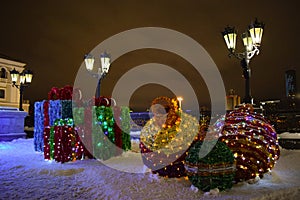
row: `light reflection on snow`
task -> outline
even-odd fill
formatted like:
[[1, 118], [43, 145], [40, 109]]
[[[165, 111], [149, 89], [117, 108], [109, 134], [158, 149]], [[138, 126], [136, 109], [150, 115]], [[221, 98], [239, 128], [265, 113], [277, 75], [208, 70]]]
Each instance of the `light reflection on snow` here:
[[10, 144], [12, 143], [4, 142], [6, 143], [0, 143], [0, 150], [12, 149], [14, 147]]

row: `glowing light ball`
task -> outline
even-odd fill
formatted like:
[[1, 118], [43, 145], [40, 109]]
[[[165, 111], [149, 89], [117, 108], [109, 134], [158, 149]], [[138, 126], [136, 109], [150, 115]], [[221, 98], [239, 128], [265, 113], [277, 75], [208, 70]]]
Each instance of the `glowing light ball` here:
[[202, 141], [197, 141], [199, 142], [194, 143], [190, 149], [189, 149], [187, 157], [185, 159], [185, 166], [187, 173], [188, 177], [192, 184], [201, 190], [205, 192], [209, 191], [212, 189], [218, 188], [220, 191], [231, 188], [234, 182], [235, 172], [235, 166], [233, 153], [231, 151], [224, 142], [216, 141], [204, 141], [212, 144], [207, 144], [215, 147], [204, 157], [202, 159], [199, 155], [200, 150], [203, 143]]
[[176, 99], [171, 99], [167, 97], [159, 97], [154, 99], [152, 103], [151, 110], [154, 116], [146, 123], [141, 132], [140, 141], [140, 147], [144, 164], [151, 169], [153, 173], [157, 173], [161, 176], [174, 177], [180, 177], [185, 175], [184, 160], [188, 149], [197, 135], [199, 130], [199, 124], [197, 119], [183, 112], [179, 111]]
[[214, 124], [214, 129], [218, 132], [220, 137], [219, 140], [224, 142], [230, 148], [234, 155], [236, 162], [236, 167], [237, 169], [235, 179], [237, 182], [251, 179], [258, 176], [262, 178], [264, 173], [269, 172], [274, 166], [279, 157], [280, 152], [276, 132], [272, 125], [267, 121], [263, 115], [254, 112], [252, 105], [246, 104], [240, 108], [229, 113]]

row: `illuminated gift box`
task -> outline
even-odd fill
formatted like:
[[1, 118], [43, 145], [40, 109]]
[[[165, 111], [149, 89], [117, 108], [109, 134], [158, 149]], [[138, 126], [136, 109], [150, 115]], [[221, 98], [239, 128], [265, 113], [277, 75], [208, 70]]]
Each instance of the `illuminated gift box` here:
[[49, 148], [45, 148], [44, 151], [45, 159], [53, 159], [58, 162], [64, 163], [65, 162], [73, 161], [84, 158], [84, 146], [79, 136], [71, 118], [65, 119], [58, 119], [54, 122], [54, 126], [49, 127], [51, 128], [46, 129], [44, 137], [45, 137], [45, 142]]

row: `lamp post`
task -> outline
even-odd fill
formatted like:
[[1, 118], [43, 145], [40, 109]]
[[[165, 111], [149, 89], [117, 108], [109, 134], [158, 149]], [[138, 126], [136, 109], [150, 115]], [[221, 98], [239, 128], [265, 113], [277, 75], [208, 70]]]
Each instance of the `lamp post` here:
[[249, 63], [255, 54], [258, 55], [264, 28], [264, 23], [260, 22], [256, 19], [254, 23], [253, 23], [248, 26], [248, 30], [244, 33], [242, 34], [242, 38], [245, 49], [244, 52], [240, 53], [236, 53], [235, 51], [236, 43], [236, 38], [237, 34], [235, 28], [233, 27], [226, 27], [222, 34], [224, 38], [226, 44], [229, 51], [229, 57], [233, 56], [240, 60], [241, 62], [241, 66], [243, 70], [243, 76], [245, 80], [245, 95], [244, 100], [243, 98], [244, 103], [253, 103], [253, 100], [251, 94], [250, 84], [251, 70], [249, 66]]
[[100, 67], [99, 65], [98, 70], [96, 73], [94, 72], [93, 71], [95, 59], [93, 55], [89, 54], [86, 54], [84, 58], [86, 68], [90, 75], [98, 80], [98, 83], [96, 93], [96, 98], [99, 98], [100, 96], [100, 89], [101, 81], [107, 74], [109, 70], [110, 66], [110, 55], [105, 52], [100, 55]]
[[[28, 87], [32, 80], [33, 75], [32, 71], [29, 70], [25, 70], [21, 73], [19, 73], [14, 67], [14, 69], [10, 71], [10, 73], [12, 81], [14, 87], [18, 88], [20, 92], [19, 107], [19, 111], [23, 111], [23, 93], [25, 88]], [[20, 83], [18, 86], [17, 84], [18, 78]]]

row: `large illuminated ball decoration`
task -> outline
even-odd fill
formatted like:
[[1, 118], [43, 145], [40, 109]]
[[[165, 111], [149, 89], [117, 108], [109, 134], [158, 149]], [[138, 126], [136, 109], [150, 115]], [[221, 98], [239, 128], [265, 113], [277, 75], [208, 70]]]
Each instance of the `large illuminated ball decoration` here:
[[200, 157], [199, 153], [203, 143], [202, 141], [197, 141], [191, 146], [185, 159], [185, 166], [188, 177], [192, 184], [199, 189], [205, 192], [209, 191], [212, 189], [218, 188], [220, 190], [230, 189], [234, 183], [235, 171], [235, 165], [234, 158], [233, 154], [229, 148], [225, 143], [218, 141], [204, 141], [210, 145], [214, 146], [212, 150], [204, 157]]
[[140, 142], [140, 147], [142, 155], [143, 163], [155, 173], [161, 176], [172, 177], [180, 177], [185, 176], [184, 160], [188, 149], [197, 135], [199, 130], [199, 124], [197, 119], [179, 110], [178, 107], [177, 100], [166, 97], [159, 97], [153, 100], [151, 108], [154, 116], [148, 121], [141, 131]]
[[262, 178], [265, 173], [271, 171], [279, 157], [280, 152], [276, 132], [274, 128], [262, 114], [259, 114], [253, 111], [253, 105], [245, 104], [238, 109], [233, 111], [232, 111], [222, 118], [217, 121], [214, 125], [214, 129], [218, 132], [220, 137], [219, 140], [225, 143], [230, 148], [234, 155], [236, 162], [236, 170], [237, 168], [235, 179], [236, 182], [248, 180], [257, 177]]

